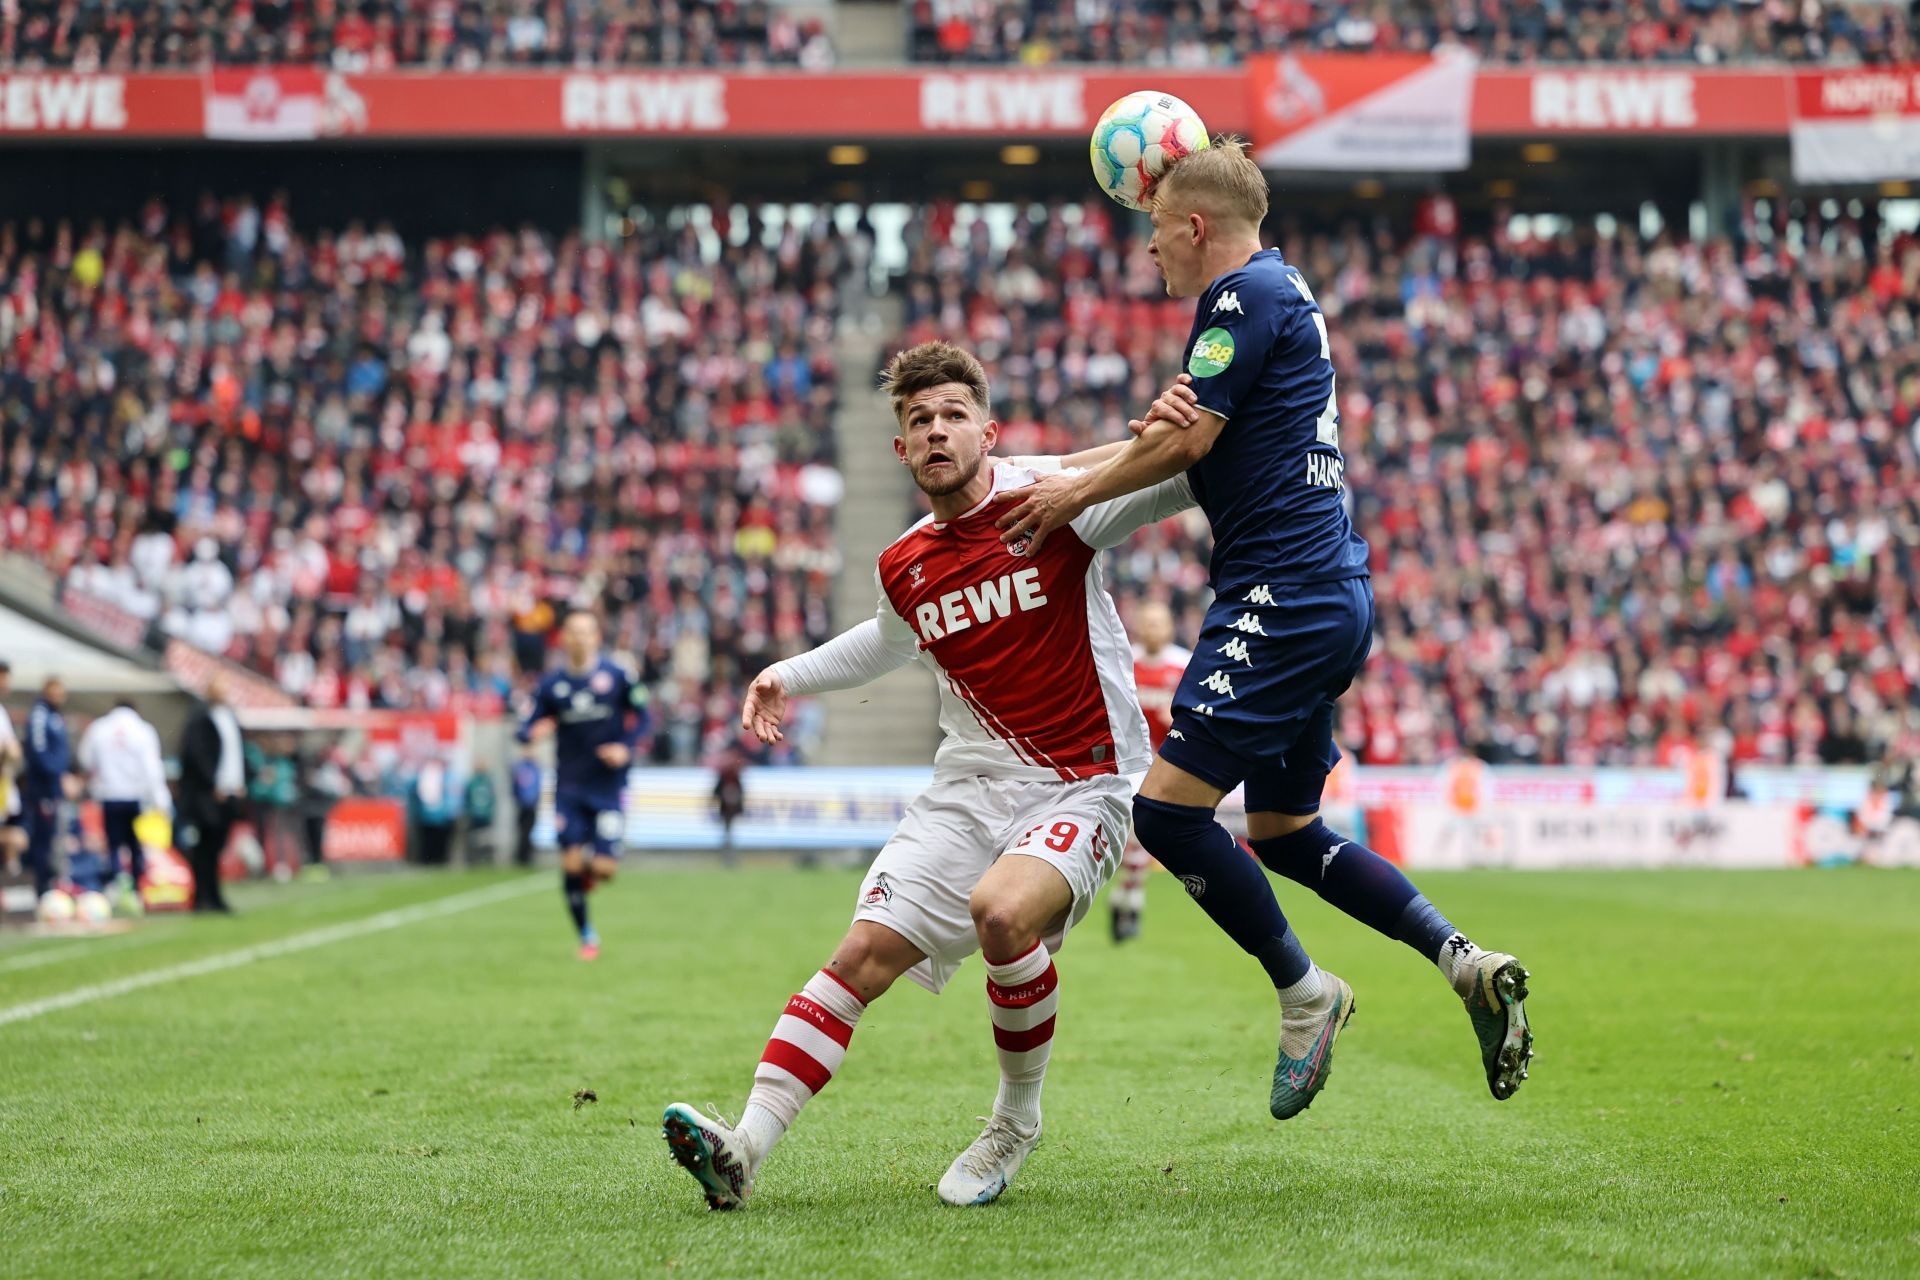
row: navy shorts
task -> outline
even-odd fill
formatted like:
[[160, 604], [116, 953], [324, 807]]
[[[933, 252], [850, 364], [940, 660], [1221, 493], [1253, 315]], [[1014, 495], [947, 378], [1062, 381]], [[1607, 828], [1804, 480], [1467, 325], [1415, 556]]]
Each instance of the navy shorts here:
[[1327, 775], [1342, 756], [1333, 739], [1334, 703], [1362, 669], [1371, 646], [1375, 610], [1370, 579], [1363, 577], [1328, 583], [1235, 589], [1220, 596], [1210, 609], [1174, 701], [1172, 726], [1158, 754], [1169, 763], [1227, 792], [1244, 782], [1247, 811], [1305, 815], [1317, 811]]
[[618, 796], [602, 796], [560, 791], [555, 796], [555, 832], [558, 845], [564, 851], [591, 845], [595, 857], [618, 857], [623, 846], [626, 822], [625, 815]]

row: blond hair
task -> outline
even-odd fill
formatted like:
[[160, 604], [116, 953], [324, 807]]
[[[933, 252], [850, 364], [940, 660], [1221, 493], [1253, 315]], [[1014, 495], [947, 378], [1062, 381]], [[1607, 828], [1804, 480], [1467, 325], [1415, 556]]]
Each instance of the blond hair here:
[[1215, 137], [1208, 147], [1182, 156], [1170, 165], [1154, 187], [1153, 199], [1156, 207], [1183, 207], [1219, 218], [1240, 220], [1257, 229], [1268, 213], [1269, 185], [1243, 140], [1228, 134]]
[[888, 395], [897, 421], [904, 424], [907, 403], [915, 396], [933, 387], [949, 382], [963, 385], [983, 421], [991, 417], [988, 379], [984, 367], [973, 354], [951, 343], [935, 341], [921, 344], [898, 353], [889, 361], [881, 377], [879, 389]]

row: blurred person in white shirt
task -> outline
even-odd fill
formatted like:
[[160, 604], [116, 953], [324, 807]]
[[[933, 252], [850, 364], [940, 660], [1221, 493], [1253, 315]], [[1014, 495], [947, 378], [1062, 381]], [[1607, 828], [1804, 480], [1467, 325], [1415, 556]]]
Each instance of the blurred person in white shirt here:
[[153, 726], [142, 717], [131, 702], [123, 699], [89, 726], [79, 742], [77, 763], [89, 780], [91, 795], [100, 803], [109, 858], [125, 905], [138, 904], [138, 885], [145, 873], [145, 856], [135, 832], [135, 820], [144, 812], [153, 811], [172, 816], [173, 806], [166, 779], [159, 737]]

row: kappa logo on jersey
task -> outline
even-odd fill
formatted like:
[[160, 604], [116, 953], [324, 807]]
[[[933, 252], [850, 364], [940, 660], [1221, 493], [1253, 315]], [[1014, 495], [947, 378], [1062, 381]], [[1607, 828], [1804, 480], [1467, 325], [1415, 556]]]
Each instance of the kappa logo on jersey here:
[[1196, 378], [1212, 377], [1226, 370], [1234, 359], [1235, 349], [1233, 335], [1225, 328], [1213, 327], [1204, 331], [1196, 340], [1188, 361], [1187, 371]]
[[874, 884], [864, 894], [863, 899], [864, 905], [876, 907], [890, 904], [894, 892], [886, 872], [881, 872], [876, 876]]
[[1234, 691], [1230, 676], [1225, 670], [1214, 672], [1201, 682], [1201, 686], [1216, 694], [1223, 694], [1237, 700], [1237, 696]]
[[1264, 629], [1258, 618], [1251, 613], [1244, 613], [1231, 625], [1233, 629], [1249, 634], [1265, 636]]
[[909, 568], [908, 572], [911, 586], [918, 587], [924, 584], [925, 571], [923, 563], [916, 563]]
[[1218, 652], [1226, 655], [1230, 660], [1243, 662], [1251, 668], [1252, 664], [1249, 650], [1246, 641], [1238, 637], [1229, 638], [1227, 643], [1219, 648]]
[[1242, 602], [1260, 605], [1273, 605], [1275, 602], [1268, 585], [1262, 585], [1254, 586]]
[[924, 643], [929, 643], [961, 630], [1046, 606], [1049, 601], [1041, 587], [1038, 568], [1026, 568], [959, 591], [945, 593], [936, 600], [921, 602], [915, 609], [914, 624]]
[[1217, 314], [1223, 312], [1235, 312], [1244, 316], [1245, 312], [1242, 307], [1236, 291], [1229, 290], [1223, 292], [1217, 300], [1211, 314]]

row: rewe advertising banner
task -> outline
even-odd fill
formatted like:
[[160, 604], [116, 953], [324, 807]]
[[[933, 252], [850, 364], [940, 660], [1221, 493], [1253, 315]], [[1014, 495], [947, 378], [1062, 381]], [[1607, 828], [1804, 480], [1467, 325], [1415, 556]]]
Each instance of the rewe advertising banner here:
[[1796, 178], [1810, 182], [1853, 182], [1920, 177], [1920, 67], [1843, 69], [1706, 69], [1649, 64], [1483, 68], [1467, 56], [1283, 54], [1252, 58], [1241, 68], [1206, 71], [1054, 68], [811, 73], [633, 69], [533, 72], [339, 72], [317, 67], [220, 68], [206, 73], [98, 74], [31, 72], [0, 74], [0, 139], [206, 139], [259, 143], [373, 140], [546, 140], [712, 136], [811, 139], [827, 142], [962, 139], [1011, 141], [1082, 138], [1107, 104], [1145, 86], [1180, 96], [1216, 131], [1251, 136], [1265, 164], [1275, 169], [1442, 172], [1466, 167], [1472, 138], [1791, 137]]

